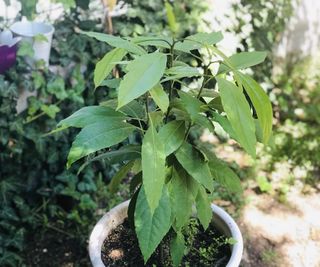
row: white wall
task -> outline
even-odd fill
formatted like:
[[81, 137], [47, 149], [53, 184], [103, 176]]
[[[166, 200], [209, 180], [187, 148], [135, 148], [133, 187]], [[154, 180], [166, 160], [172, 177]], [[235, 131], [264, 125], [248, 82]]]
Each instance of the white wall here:
[[284, 58], [289, 54], [293, 53], [298, 55], [302, 57], [310, 55], [315, 55], [320, 49], [320, 0], [300, 0], [294, 7], [294, 15], [290, 20], [280, 42], [279, 46], [276, 48], [275, 53], [278, 56]]

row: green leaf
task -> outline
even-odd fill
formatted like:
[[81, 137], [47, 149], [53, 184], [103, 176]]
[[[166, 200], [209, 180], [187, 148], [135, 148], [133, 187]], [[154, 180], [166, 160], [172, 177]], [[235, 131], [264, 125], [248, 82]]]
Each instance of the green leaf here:
[[170, 29], [172, 33], [176, 33], [178, 31], [179, 27], [179, 26], [176, 21], [175, 15], [172, 6], [166, 0], [165, 2], [165, 6], [167, 18], [169, 26]]
[[179, 162], [188, 173], [190, 175], [197, 181], [204, 186], [211, 192], [213, 191], [213, 183], [210, 171], [208, 165], [205, 161], [203, 161], [201, 156], [199, 152], [195, 149], [189, 143], [185, 142], [184, 142], [182, 146], [175, 152], [175, 154]]
[[169, 185], [169, 190], [172, 206], [171, 204], [172, 209], [172, 213], [175, 220], [174, 228], [179, 230], [189, 222], [190, 217], [192, 214], [192, 206], [194, 202], [194, 196], [198, 190], [198, 183], [191, 177], [182, 169], [177, 171], [175, 168], [173, 168], [171, 181]]
[[121, 181], [126, 177], [128, 173], [132, 168], [135, 162], [134, 160], [133, 160], [122, 166], [118, 171], [113, 177], [110, 182], [109, 187], [110, 192], [113, 194], [117, 191], [118, 188]]
[[160, 141], [164, 144], [164, 149], [166, 157], [175, 151], [180, 147], [184, 140], [185, 130], [185, 122], [183, 121], [179, 121], [175, 120], [168, 123], [161, 127], [159, 131], [159, 137]]
[[[135, 100], [132, 101], [126, 105], [120, 108], [118, 111], [127, 115], [133, 118], [135, 118], [145, 120], [146, 118], [146, 112], [144, 106], [144, 105]], [[112, 99], [100, 103], [100, 105], [108, 107], [110, 107], [115, 110], [118, 104], [118, 103], [117, 99]]]
[[170, 45], [168, 45], [173, 43], [173, 42], [172, 38], [163, 36], [139, 36], [132, 38], [131, 41], [137, 44], [144, 46], [153, 46], [166, 48], [170, 48]]
[[88, 125], [99, 122], [103, 124], [107, 124], [115, 120], [118, 121], [124, 120], [125, 116], [121, 113], [114, 110], [110, 108], [102, 106], [87, 106], [89, 107], [84, 107], [74, 113], [70, 116], [63, 120], [59, 122], [57, 126], [62, 128], [64, 129], [69, 127], [73, 127], [82, 128]]
[[[214, 98], [214, 99], [218, 98], [219, 94], [215, 90], [211, 89], [203, 88], [201, 93], [200, 96], [203, 97]], [[192, 89], [191, 91], [190, 89], [190, 94], [191, 92], [194, 97], [197, 97], [199, 93], [199, 89]]]
[[76, 161], [81, 158], [104, 148], [107, 148], [114, 145], [119, 143], [128, 137], [131, 132], [135, 129], [135, 127], [127, 123], [120, 121], [113, 120], [108, 123], [103, 123], [99, 122], [87, 125], [80, 132], [73, 143], [70, 151], [68, 157], [68, 161], [67, 166], [68, 168]]
[[130, 193], [134, 193], [139, 185], [142, 183], [142, 172], [137, 173], [131, 180], [130, 185]]
[[[262, 51], [256, 51], [254, 52], [242, 52], [235, 54], [228, 58], [228, 61], [234, 69], [242, 69], [246, 68], [262, 63], [265, 59], [267, 55], [267, 53]], [[223, 73], [229, 71], [230, 71], [230, 69], [227, 65], [223, 64], [221, 64], [219, 68], [218, 73]]]
[[208, 105], [209, 107], [214, 109], [220, 112], [223, 112], [224, 110], [222, 105], [221, 98], [219, 95], [218, 97], [216, 97], [209, 102]]
[[163, 113], [166, 113], [169, 106], [169, 100], [168, 96], [165, 92], [161, 84], [158, 84], [150, 90], [150, 94]]
[[199, 49], [203, 47], [213, 45], [217, 43], [223, 39], [223, 36], [221, 32], [213, 32], [211, 33], [197, 33], [197, 34], [186, 37], [184, 41], [177, 42], [174, 47], [174, 49], [189, 53], [192, 50]]
[[154, 211], [151, 210], [148, 204], [147, 198], [144, 187], [143, 185], [139, 193], [136, 205], [134, 217], [135, 223], [135, 229], [138, 239], [140, 248], [144, 258], [145, 264], [152, 254], [163, 238], [167, 233], [171, 226], [171, 212], [170, 201], [166, 185], [160, 190], [161, 194], [158, 206]]
[[236, 135], [229, 121], [226, 117], [221, 115], [218, 113], [214, 112], [213, 114], [212, 112], [212, 117], [214, 121], [218, 122], [225, 132], [229, 134], [229, 135], [232, 139], [237, 140]]
[[165, 78], [160, 82], [164, 82], [166, 81], [179, 79], [185, 77], [196, 77], [201, 75], [198, 69], [193, 67], [187, 66], [176, 66], [166, 70], [165, 74], [169, 76]]
[[142, 95], [149, 90], [155, 86], [160, 80], [164, 72], [166, 65], [167, 58], [164, 54], [157, 52], [141, 56], [129, 63], [127, 67], [128, 71], [124, 78], [121, 82], [119, 87], [118, 100], [118, 109], [125, 105], [129, 103], [136, 98]]
[[42, 34], [36, 34], [38, 35], [34, 36], [34, 41], [39, 42], [48, 42], [48, 40], [46, 36]]
[[253, 118], [251, 114], [250, 108], [248, 103], [241, 89], [236, 86], [232, 83], [222, 78], [217, 77], [220, 93], [221, 98], [224, 109], [227, 115], [229, 121], [236, 135], [236, 139], [245, 150], [255, 159], [256, 154], [255, 147], [256, 141], [255, 130], [255, 126]]
[[209, 163], [209, 167], [212, 175], [215, 180], [229, 191], [233, 193], [240, 193], [242, 192], [242, 188], [240, 180], [236, 173], [223, 162], [216, 158], [215, 160], [210, 159]]
[[198, 194], [196, 198], [196, 204], [197, 214], [200, 221], [202, 225], [205, 230], [207, 229], [210, 223], [212, 218], [212, 214], [211, 203], [209, 199], [205, 189], [201, 186], [199, 188]]
[[192, 122], [204, 128], [208, 128], [212, 133], [214, 131], [214, 127], [210, 120], [205, 116], [201, 114], [203, 112], [202, 111], [206, 110], [206, 105], [199, 100], [188, 93], [181, 91], [179, 91], [179, 95], [182, 103], [181, 108], [186, 111], [189, 115]]
[[52, 104], [50, 105], [43, 105], [41, 106], [41, 110], [51, 118], [55, 118], [57, 112], [58, 113], [60, 110], [61, 109], [57, 106]]
[[102, 82], [108, 75], [112, 70], [119, 60], [120, 61], [126, 55], [127, 51], [123, 49], [117, 48], [116, 48], [107, 53], [99, 62], [97, 62], [94, 72], [94, 80], [95, 88], [96, 88], [101, 85]]
[[178, 267], [180, 264], [184, 255], [184, 252], [186, 248], [185, 244], [185, 240], [183, 235], [180, 231], [176, 232], [170, 243], [170, 252], [173, 264], [174, 267]]
[[78, 171], [78, 174], [87, 166], [94, 161], [105, 160], [110, 164], [120, 163], [120, 162], [137, 159], [137, 158], [141, 158], [141, 146], [137, 145], [127, 145], [125, 146], [120, 148], [120, 149], [99, 154], [99, 155], [89, 159], [84, 163], [81, 166]]
[[236, 72], [236, 79], [239, 79], [250, 98], [256, 111], [258, 118], [262, 131], [262, 139], [264, 144], [268, 144], [271, 135], [272, 129], [272, 121], [273, 115], [271, 103], [268, 96], [259, 84], [249, 76], [245, 74], [239, 73], [241, 72]]
[[102, 41], [107, 43], [111, 46], [118, 48], [121, 48], [125, 50], [134, 54], [141, 55], [146, 54], [145, 50], [139, 46], [120, 37], [102, 33], [94, 32], [89, 32], [81, 31], [81, 33], [94, 38], [100, 41]]
[[157, 132], [150, 118], [151, 123], [149, 128], [145, 134], [142, 145], [142, 160], [143, 182], [147, 200], [149, 204], [152, 214], [157, 207], [161, 196], [162, 188], [164, 184], [165, 180], [165, 156], [164, 145], [161, 141]]

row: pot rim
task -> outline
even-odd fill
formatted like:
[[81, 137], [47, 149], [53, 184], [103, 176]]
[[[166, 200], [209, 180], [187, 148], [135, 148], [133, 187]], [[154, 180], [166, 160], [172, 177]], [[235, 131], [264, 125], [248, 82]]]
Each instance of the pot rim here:
[[[113, 208], [102, 217], [97, 223], [94, 227], [90, 235], [88, 248], [91, 262], [93, 267], [105, 267], [102, 261], [101, 256], [101, 252], [104, 241], [112, 230], [124, 221], [127, 216], [127, 211], [129, 203], [129, 200], [128, 200], [118, 205]], [[223, 233], [237, 240], [236, 244], [231, 245], [231, 256], [228, 263], [226, 267], [238, 267], [241, 261], [243, 250], [243, 240], [242, 235], [238, 226], [231, 216], [223, 209], [215, 204], [211, 204], [211, 208], [213, 213], [213, 216], [217, 216], [217, 218], [213, 218], [213, 223], [216, 220], [220, 221], [220, 226], [217, 226]]]

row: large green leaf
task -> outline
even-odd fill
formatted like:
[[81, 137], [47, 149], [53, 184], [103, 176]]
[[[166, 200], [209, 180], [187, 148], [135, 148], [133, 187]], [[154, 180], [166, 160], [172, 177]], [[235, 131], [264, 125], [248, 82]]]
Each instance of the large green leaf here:
[[161, 196], [162, 190], [165, 180], [165, 154], [164, 145], [161, 141], [157, 132], [150, 118], [151, 124], [144, 137], [142, 145], [142, 160], [143, 182], [147, 200], [149, 204], [152, 214], [159, 203]]
[[138, 36], [131, 39], [132, 41], [133, 42], [142, 46], [153, 46], [166, 48], [170, 48], [170, 45], [172, 45], [173, 41], [171, 37], [159, 36]]
[[122, 113], [118, 112], [111, 108], [100, 106], [87, 106], [89, 107], [84, 107], [74, 113], [67, 118], [59, 122], [57, 126], [64, 129], [68, 127], [73, 127], [82, 128], [86, 126], [91, 124], [100, 122], [102, 124], [107, 124], [115, 120], [120, 121], [125, 119], [125, 117]]
[[100, 61], [96, 64], [94, 72], [94, 80], [95, 88], [96, 88], [101, 85], [102, 81], [105, 79], [112, 70], [117, 63], [117, 62], [121, 61], [127, 52], [126, 50], [122, 49], [116, 48], [107, 53]]
[[119, 149], [99, 154], [99, 155], [89, 159], [84, 163], [81, 166], [78, 171], [79, 174], [84, 168], [90, 164], [95, 161], [99, 161], [104, 160], [108, 162], [111, 166], [111, 164], [120, 163], [124, 161], [133, 160], [139, 158], [141, 158], [141, 146], [137, 145], [127, 145]]
[[121, 167], [115, 175], [114, 175], [109, 184], [109, 189], [112, 194], [114, 194], [118, 188], [121, 181], [126, 177], [128, 173], [132, 168], [135, 162], [134, 160], [131, 161]]
[[237, 140], [236, 137], [236, 135], [228, 119], [224, 116], [218, 113], [214, 112], [213, 111], [212, 116], [213, 120], [217, 122], [218, 122], [225, 132], [229, 134], [229, 136], [235, 140]]
[[212, 175], [215, 180], [229, 191], [235, 193], [237, 193], [242, 192], [242, 188], [240, 180], [236, 173], [223, 162], [216, 158], [215, 160], [210, 160], [208, 164]]
[[260, 85], [253, 79], [249, 76], [245, 74], [239, 73], [241, 72], [236, 72], [236, 78], [240, 80], [239, 82], [242, 84], [250, 98], [256, 111], [258, 118], [262, 131], [262, 139], [264, 144], [268, 144], [271, 135], [272, 129], [272, 116], [273, 118], [272, 107], [270, 101], [267, 95]]
[[166, 65], [167, 58], [164, 54], [157, 52], [141, 56], [129, 63], [127, 67], [128, 73], [124, 77], [120, 84], [119, 88], [118, 97], [118, 108], [120, 108], [146, 92], [154, 87], [160, 80], [164, 72]]
[[183, 234], [179, 231], [177, 232], [176, 232], [170, 243], [170, 252], [173, 264], [174, 267], [178, 267], [180, 264], [184, 255], [184, 252], [186, 248], [185, 244], [185, 240]]
[[245, 150], [254, 158], [256, 154], [255, 147], [256, 141], [255, 130], [255, 126], [253, 118], [250, 109], [249, 105], [241, 89], [236, 86], [232, 83], [222, 78], [217, 77], [218, 84], [221, 98], [224, 109], [227, 115], [229, 121], [236, 135], [236, 139]]
[[214, 32], [210, 33], [198, 33], [194, 35], [189, 36], [184, 39], [184, 41], [180, 41], [175, 44], [174, 49], [179, 50], [185, 52], [189, 52], [192, 50], [198, 49], [209, 45], [213, 45], [217, 43], [223, 39], [223, 36], [221, 32]]
[[170, 200], [166, 186], [164, 186], [161, 191], [160, 189], [161, 195], [158, 206], [155, 211], [151, 211], [147, 199], [144, 186], [142, 186], [137, 199], [134, 217], [135, 223], [135, 230], [138, 238], [139, 246], [143, 255], [145, 264], [150, 257], [165, 235], [166, 235], [169, 230], [171, 226], [171, 213]]
[[190, 175], [197, 181], [204, 186], [211, 192], [212, 192], [213, 188], [213, 183], [210, 171], [207, 162], [205, 162], [199, 152], [188, 143], [184, 142], [182, 146], [175, 152], [175, 154], [179, 162], [188, 173]]
[[187, 65], [188, 66], [176, 66], [166, 70], [165, 74], [169, 76], [165, 78], [164, 78], [161, 82], [178, 79], [185, 77], [196, 77], [201, 75], [198, 69]]
[[168, 123], [161, 127], [159, 131], [159, 137], [160, 141], [164, 144], [165, 155], [167, 156], [174, 152], [174, 151], [180, 147], [184, 140], [185, 130], [185, 122], [183, 121], [179, 121], [175, 120]]
[[212, 133], [214, 131], [214, 127], [210, 120], [205, 116], [201, 113], [207, 109], [207, 106], [195, 97], [194, 97], [188, 93], [179, 90], [179, 94], [181, 102], [182, 102], [180, 106], [184, 110], [188, 113], [192, 122], [204, 128], [208, 128]]
[[[262, 63], [265, 59], [267, 55], [267, 53], [262, 51], [256, 51], [254, 52], [243, 52], [235, 54], [228, 58], [228, 61], [234, 69], [242, 69], [246, 68]], [[218, 74], [219, 73], [221, 73], [232, 70], [226, 65], [224, 64], [221, 64], [219, 68]]]
[[169, 106], [169, 100], [168, 96], [165, 92], [161, 84], [158, 84], [150, 90], [150, 94], [155, 102], [159, 107], [163, 113], [166, 113]]
[[146, 54], [145, 50], [139, 46], [120, 37], [102, 33], [94, 32], [86, 32], [82, 31], [81, 33], [94, 38], [100, 41], [106, 42], [107, 43], [111, 46], [118, 48], [121, 48], [127, 51], [135, 54], [140, 55]]
[[175, 220], [174, 228], [179, 230], [189, 222], [190, 217], [192, 213], [192, 206], [194, 202], [194, 196], [198, 190], [198, 183], [191, 177], [182, 169], [177, 171], [174, 167], [172, 171], [172, 176], [169, 188], [169, 190], [172, 206], [172, 213]]
[[82, 129], [75, 139], [70, 150], [68, 157], [68, 161], [67, 166], [68, 168], [76, 161], [81, 158], [97, 151], [117, 144], [127, 138], [132, 131], [136, 128], [131, 125], [120, 120], [118, 121], [115, 120], [108, 123], [103, 123], [99, 122], [88, 125]]
[[209, 199], [205, 189], [201, 186], [199, 188], [198, 194], [196, 198], [196, 202], [197, 214], [200, 221], [205, 230], [207, 229], [212, 218], [212, 214], [211, 203]]
[[[146, 118], [146, 113], [144, 105], [135, 100], [132, 101], [126, 105], [120, 108], [118, 111], [127, 115], [133, 118], [145, 120]], [[100, 103], [100, 105], [112, 108], [112, 109], [116, 109], [118, 103], [117, 99], [111, 99]]]

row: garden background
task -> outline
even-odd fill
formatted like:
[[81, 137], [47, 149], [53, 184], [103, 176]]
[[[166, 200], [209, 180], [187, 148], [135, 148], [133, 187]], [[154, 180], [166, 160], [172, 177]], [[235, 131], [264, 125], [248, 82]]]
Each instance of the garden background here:
[[[26, 44], [20, 45], [16, 65], [0, 77], [0, 266], [89, 266], [86, 247], [89, 233], [97, 219], [111, 207], [129, 197], [129, 189], [125, 183], [121, 185], [121, 193], [112, 195], [107, 184], [119, 167], [105, 160], [96, 161], [87, 166], [78, 174], [79, 163], [69, 170], [65, 168], [67, 155], [76, 131], [70, 130], [48, 136], [44, 135], [54, 129], [59, 121], [83, 106], [95, 104], [113, 97], [116, 93], [115, 85], [109, 84], [94, 91], [93, 74], [95, 64], [112, 47], [79, 34], [79, 29], [111, 33], [115, 35], [132, 36], [168, 31], [163, 1], [139, 0], [113, 1], [65, 0], [47, 1], [27, 0], [15, 1], [5, 0], [0, 2], [0, 28], [4, 29], [23, 17], [52, 23], [55, 29], [52, 45], [49, 68], [43, 68], [42, 64], [30, 66], [24, 57], [35, 52]], [[264, 63], [252, 68], [251, 72], [269, 94], [274, 110], [274, 145], [266, 148], [258, 147], [258, 159], [253, 161], [221, 130], [215, 135], [200, 131], [193, 133], [197, 138], [214, 146], [216, 151], [240, 175], [245, 190], [242, 195], [234, 195], [222, 189], [216, 192], [216, 202], [236, 217], [241, 227], [245, 240], [244, 266], [320, 266], [320, 224], [319, 184], [320, 166], [319, 138], [320, 92], [320, 7], [318, 1], [281, 0], [277, 1], [255, 0], [220, 1], [216, 0], [181, 0], [173, 2], [175, 16], [180, 26], [178, 35], [182, 37], [201, 31], [222, 31], [225, 38], [220, 45], [231, 54], [237, 51], [263, 50], [268, 51], [268, 58]], [[30, 93], [26, 110], [18, 114], [16, 110], [17, 101], [22, 91]]]

